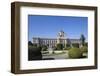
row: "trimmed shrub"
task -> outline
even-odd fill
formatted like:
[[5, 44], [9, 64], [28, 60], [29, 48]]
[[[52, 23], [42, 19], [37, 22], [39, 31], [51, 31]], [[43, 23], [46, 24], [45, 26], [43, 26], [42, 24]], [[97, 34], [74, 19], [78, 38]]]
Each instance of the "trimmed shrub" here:
[[42, 51], [47, 51], [47, 46], [43, 45], [45, 46], [42, 46]]
[[75, 47], [73, 48], [71, 48], [68, 53], [70, 59], [71, 58], [81, 58], [82, 57], [82, 53], [80, 49]]
[[37, 46], [38, 49], [42, 51], [42, 47], [41, 46]]
[[28, 60], [42, 60], [42, 58], [41, 49], [37, 47], [29, 46], [28, 49]]
[[31, 46], [34, 44], [30, 41], [28, 41], [28, 45]]
[[72, 46], [78, 48], [79, 48], [79, 44], [77, 43], [73, 43]]
[[67, 47], [65, 48], [64, 49], [64, 50], [68, 50], [72, 47]]
[[64, 50], [69, 50], [71, 48], [70, 44], [66, 44], [66, 48], [65, 46]]
[[71, 47], [70, 44], [66, 44], [66, 47]]
[[88, 47], [88, 43], [84, 43], [84, 46]]
[[33, 44], [34, 47], [37, 47], [37, 44]]
[[57, 50], [57, 47], [53, 47], [53, 50]]
[[63, 50], [63, 45], [61, 44], [57, 44], [57, 50]]
[[82, 54], [83, 53], [87, 53], [88, 51], [88, 50], [87, 46], [85, 46], [81, 47]]

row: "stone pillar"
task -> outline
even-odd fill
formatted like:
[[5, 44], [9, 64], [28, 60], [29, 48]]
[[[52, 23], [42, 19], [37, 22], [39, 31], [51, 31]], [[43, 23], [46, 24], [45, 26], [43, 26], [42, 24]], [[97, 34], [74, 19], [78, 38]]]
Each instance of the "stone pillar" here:
[[65, 38], [65, 47], [66, 49], [67, 40]]
[[60, 38], [57, 38], [57, 44], [61, 43], [60, 42]]

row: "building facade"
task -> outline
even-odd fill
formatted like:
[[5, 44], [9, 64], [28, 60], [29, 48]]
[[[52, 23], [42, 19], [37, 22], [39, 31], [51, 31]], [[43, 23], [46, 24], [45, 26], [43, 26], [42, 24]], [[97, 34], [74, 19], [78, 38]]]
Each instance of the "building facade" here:
[[49, 47], [53, 47], [52, 48], [56, 46], [57, 44], [61, 44], [66, 47], [66, 44], [69, 44], [71, 47], [73, 43], [78, 43], [80, 47], [81, 45], [81, 39], [80, 38], [78, 39], [68, 39], [65, 34], [64, 31], [60, 31], [57, 36], [57, 38], [45, 38], [33, 37], [33, 44], [35, 44], [39, 46], [40, 45], [45, 45]]

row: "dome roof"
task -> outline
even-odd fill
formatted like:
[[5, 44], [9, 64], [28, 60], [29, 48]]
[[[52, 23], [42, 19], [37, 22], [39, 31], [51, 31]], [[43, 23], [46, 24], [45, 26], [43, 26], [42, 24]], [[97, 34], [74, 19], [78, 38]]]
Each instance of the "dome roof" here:
[[63, 30], [62, 30], [58, 33], [58, 37], [64, 37], [65, 35]]

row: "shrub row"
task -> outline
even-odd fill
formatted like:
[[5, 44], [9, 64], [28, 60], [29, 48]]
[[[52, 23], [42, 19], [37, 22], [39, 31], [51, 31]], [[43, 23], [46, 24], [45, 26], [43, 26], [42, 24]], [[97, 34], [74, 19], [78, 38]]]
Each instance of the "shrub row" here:
[[82, 53], [79, 48], [73, 47], [75, 48], [71, 48], [68, 53], [70, 59], [71, 58], [81, 58], [82, 57]]
[[28, 49], [28, 60], [41, 60], [42, 58], [41, 49], [42, 48], [38, 47], [29, 46]]
[[46, 47], [45, 45], [41, 47], [42, 49], [42, 51], [47, 51], [47, 45]]
[[83, 48], [78, 48], [74, 47], [70, 49], [68, 53], [70, 59], [71, 58], [82, 58], [83, 57], [83, 53], [87, 53], [88, 51], [87, 47], [85, 46], [81, 47]]

